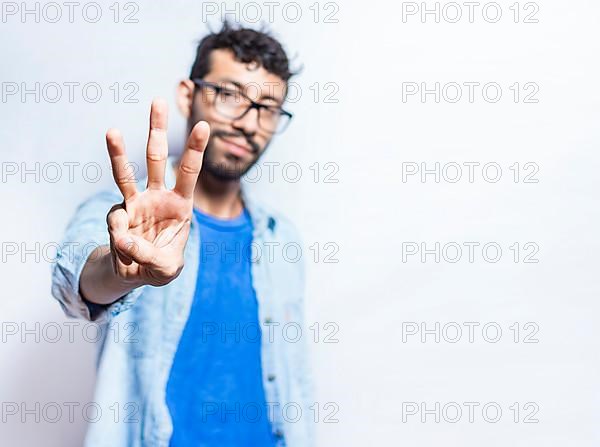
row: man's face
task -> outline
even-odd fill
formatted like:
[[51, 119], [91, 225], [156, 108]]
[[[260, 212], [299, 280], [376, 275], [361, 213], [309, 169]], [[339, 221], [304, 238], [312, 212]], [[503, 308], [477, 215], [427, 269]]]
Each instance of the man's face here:
[[[237, 180], [246, 173], [265, 151], [273, 134], [260, 126], [258, 120], [258, 109], [250, 109], [243, 117], [235, 119], [222, 114], [222, 100], [212, 88], [204, 87], [193, 92], [190, 117], [190, 127], [201, 120], [207, 121], [211, 128], [211, 135], [204, 156], [203, 169], [218, 178], [225, 180]], [[261, 104], [278, 107], [284, 103], [286, 83], [279, 77], [252, 63], [246, 64], [235, 60], [232, 52], [224, 49], [211, 51], [210, 71], [205, 76], [203, 80], [227, 89], [245, 94], [252, 100]], [[237, 95], [235, 102], [241, 105], [239, 109], [243, 111], [243, 99]]]

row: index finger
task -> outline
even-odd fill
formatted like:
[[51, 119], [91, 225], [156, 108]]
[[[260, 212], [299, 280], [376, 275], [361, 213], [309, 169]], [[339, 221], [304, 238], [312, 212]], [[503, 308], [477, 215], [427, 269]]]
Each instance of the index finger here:
[[192, 199], [195, 187], [202, 164], [203, 157], [203, 153], [206, 147], [210, 133], [210, 128], [207, 122], [199, 121], [193, 128], [186, 143], [186, 147], [182, 155], [177, 175], [176, 184], [174, 190], [186, 199]]
[[106, 139], [107, 147], [111, 163], [113, 176], [115, 181], [125, 200], [129, 199], [137, 193], [135, 174], [130, 172], [130, 166], [127, 157], [124, 142], [121, 133], [116, 129], [109, 129], [106, 134]]

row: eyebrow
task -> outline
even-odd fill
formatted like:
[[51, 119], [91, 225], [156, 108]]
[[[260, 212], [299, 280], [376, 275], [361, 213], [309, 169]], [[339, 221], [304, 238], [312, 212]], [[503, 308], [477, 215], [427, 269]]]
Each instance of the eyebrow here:
[[[223, 83], [228, 83], [232, 84], [239, 89], [243, 91], [245, 90], [244, 85], [236, 81], [226, 78], [219, 81]], [[277, 103], [278, 104], [282, 104], [280, 103], [284, 102], [279, 99], [269, 95], [263, 95], [258, 99], [261, 100], [271, 100]]]

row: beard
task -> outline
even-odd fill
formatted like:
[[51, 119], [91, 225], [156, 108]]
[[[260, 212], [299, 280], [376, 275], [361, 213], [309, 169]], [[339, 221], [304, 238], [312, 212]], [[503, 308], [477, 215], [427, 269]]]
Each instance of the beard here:
[[[254, 165], [258, 160], [266, 148], [261, 151], [259, 145], [248, 136], [241, 133], [233, 132], [228, 132], [221, 130], [215, 130], [211, 133], [210, 138], [204, 153], [202, 170], [210, 174], [217, 179], [227, 181], [238, 180], [246, 174]], [[224, 137], [238, 137], [243, 136], [252, 150], [253, 159], [250, 161], [245, 161], [231, 154], [225, 154], [220, 161], [218, 151], [214, 144], [215, 138]]]

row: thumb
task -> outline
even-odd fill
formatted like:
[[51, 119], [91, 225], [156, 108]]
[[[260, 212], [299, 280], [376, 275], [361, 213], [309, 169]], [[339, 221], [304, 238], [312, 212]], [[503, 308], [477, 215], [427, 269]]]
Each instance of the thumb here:
[[139, 236], [127, 233], [116, 240], [115, 242], [117, 249], [140, 265], [150, 266], [155, 265], [156, 257], [156, 247], [150, 242]]

